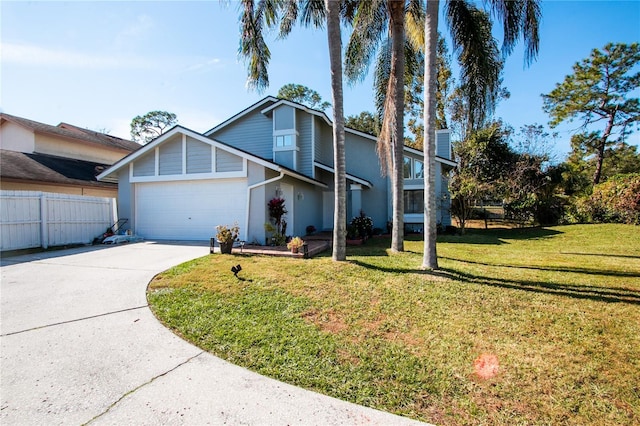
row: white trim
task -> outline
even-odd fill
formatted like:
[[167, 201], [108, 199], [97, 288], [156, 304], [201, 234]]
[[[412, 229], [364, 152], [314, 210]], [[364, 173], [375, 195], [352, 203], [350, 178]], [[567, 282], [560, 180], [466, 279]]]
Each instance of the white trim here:
[[[346, 178], [369, 188], [372, 188], [373, 186], [371, 183], [363, 179], [357, 177], [353, 175], [346, 173]], [[317, 167], [324, 170], [335, 174], [335, 170], [332, 168], [323, 164], [316, 162], [314, 162], [314, 167]]]
[[187, 145], [186, 141], [187, 139], [185, 134], [182, 134], [182, 174], [185, 175], [187, 174]]
[[247, 186], [247, 199], [246, 208], [245, 229], [248, 234], [249, 229], [250, 219], [250, 210], [251, 190], [256, 188], [262, 186], [275, 182], [284, 178], [285, 174], [281, 172], [278, 177], [273, 178], [251, 185]]
[[[311, 164], [315, 164], [316, 142], [316, 123], [315, 116], [312, 115], [311, 118]], [[316, 179], [316, 176], [315, 167], [312, 167], [312, 178]]]
[[246, 167], [245, 170], [232, 172], [201, 173], [193, 174], [168, 175], [150, 176], [142, 176], [131, 178], [129, 183], [138, 183], [161, 182], [174, 181], [197, 180], [223, 179], [230, 178], [247, 178]]
[[160, 155], [159, 148], [157, 145], [154, 150], [154, 156], [155, 154], [154, 163], [154, 176], [159, 176], [159, 167]]
[[268, 102], [276, 102], [280, 99], [270, 96], [268, 96], [253, 105], [238, 113], [207, 131], [203, 133], [204, 136], [208, 136], [220, 129], [242, 117], [252, 112], [263, 105]]

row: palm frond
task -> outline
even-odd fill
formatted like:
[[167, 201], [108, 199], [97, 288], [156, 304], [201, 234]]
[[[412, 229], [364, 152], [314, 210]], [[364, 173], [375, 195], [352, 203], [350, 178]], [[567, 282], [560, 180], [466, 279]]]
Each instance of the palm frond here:
[[242, 0], [241, 7], [240, 24], [241, 30], [240, 39], [239, 54], [247, 63], [248, 73], [247, 86], [251, 89], [255, 89], [261, 91], [269, 85], [268, 71], [268, 65], [270, 58], [270, 52], [262, 34], [264, 21], [270, 22], [274, 22], [272, 14], [273, 10], [265, 5], [268, 1], [260, 1], [256, 7], [254, 0]]
[[477, 8], [467, 1], [449, 1], [446, 6], [445, 11], [452, 38], [454, 52], [456, 52], [461, 70], [461, 84], [469, 106], [468, 119], [469, 125], [476, 128], [482, 124], [490, 113], [495, 109], [500, 87], [500, 75], [503, 67], [496, 41], [493, 37], [491, 31], [491, 22], [487, 13]]
[[377, 54], [377, 49], [387, 31], [388, 21], [386, 0], [369, 0], [360, 3], [355, 13], [353, 21], [353, 29], [345, 54], [344, 72], [349, 81], [353, 82], [364, 79], [367, 75], [369, 66], [373, 58]]
[[528, 64], [537, 57], [539, 45], [539, 26], [542, 14], [541, 9], [540, 0], [490, 0], [491, 9], [496, 18], [500, 19], [502, 23], [504, 37], [502, 47], [502, 52], [505, 57], [511, 54], [521, 35], [525, 44], [525, 62]]

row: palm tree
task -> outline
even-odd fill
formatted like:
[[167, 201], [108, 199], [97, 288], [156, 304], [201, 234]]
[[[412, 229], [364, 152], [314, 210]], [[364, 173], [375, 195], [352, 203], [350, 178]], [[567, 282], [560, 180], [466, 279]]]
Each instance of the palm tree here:
[[[473, 4], [466, 0], [446, 0], [444, 11], [451, 34], [454, 50], [457, 54], [461, 69], [461, 79], [467, 101], [480, 103], [470, 106], [470, 111], [476, 111], [493, 98], [492, 88], [499, 87], [499, 75], [495, 71], [495, 63], [491, 59], [491, 43], [486, 43], [487, 27], [479, 22], [481, 14]], [[436, 204], [435, 183], [435, 132], [436, 92], [435, 57], [437, 46], [437, 30], [440, 0], [428, 0], [424, 27], [425, 41], [425, 70], [424, 83], [425, 87], [424, 134], [424, 162], [427, 169], [425, 176], [425, 231], [423, 265], [424, 269], [438, 269], [436, 246], [436, 221], [435, 208]], [[538, 31], [541, 15], [540, 0], [486, 0], [492, 12], [502, 23], [504, 36], [502, 50], [504, 56], [510, 54], [521, 36], [525, 43], [525, 63], [529, 64], [537, 56], [539, 42]]]
[[342, 49], [340, 23], [340, 4], [334, 0], [325, 0], [325, 6], [327, 14], [327, 30], [330, 60], [333, 106], [334, 174], [334, 184], [335, 188], [333, 246], [332, 259], [336, 261], [346, 261], [346, 176], [345, 143], [342, 76]]
[[[382, 102], [378, 102], [378, 106], [383, 112], [383, 120], [377, 148], [383, 172], [391, 174], [393, 221], [391, 251], [398, 252], [404, 250], [404, 196], [403, 191], [404, 121], [405, 33], [405, 15], [409, 16], [408, 22], [414, 22], [422, 11], [421, 2], [417, 0], [372, 0], [359, 3], [353, 18], [353, 32], [347, 48], [345, 73], [352, 82], [366, 75], [370, 63], [387, 31], [389, 40], [385, 42], [385, 46], [390, 46], [390, 51], [383, 48], [378, 60], [384, 62], [389, 59], [389, 73], [380, 81], [386, 81], [386, 91]], [[382, 92], [378, 91], [377, 99], [381, 99]]]
[[321, 29], [326, 19], [331, 67], [331, 72], [333, 107], [333, 124], [335, 207], [334, 214], [333, 252], [332, 257], [334, 261], [346, 261], [346, 172], [343, 104], [340, 14], [344, 2], [332, 0], [305, 0], [301, 1], [261, 0], [242, 0], [241, 15], [241, 35], [240, 52], [248, 61], [248, 87], [262, 90], [268, 86], [268, 65], [270, 54], [268, 47], [264, 41], [262, 32], [264, 25], [270, 28], [279, 24], [281, 37], [287, 36], [298, 19], [305, 26], [311, 25]]

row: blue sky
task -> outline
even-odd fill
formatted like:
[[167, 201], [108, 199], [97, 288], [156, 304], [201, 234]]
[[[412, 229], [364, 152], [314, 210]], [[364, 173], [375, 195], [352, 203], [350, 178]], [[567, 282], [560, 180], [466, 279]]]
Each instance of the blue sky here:
[[[169, 2], [145, 1], [113, 2], [16, 2], [2, 0], [0, 4], [1, 34], [0, 109], [4, 112], [54, 125], [64, 122], [96, 130], [105, 129], [114, 135], [129, 139], [129, 124], [134, 116], [153, 110], [164, 110], [176, 113], [182, 126], [204, 132], [267, 95], [275, 95], [281, 86], [288, 83], [302, 84], [319, 92], [325, 100], [331, 101], [327, 45], [325, 32], [296, 28], [287, 40], [276, 40], [276, 34], [271, 34], [269, 42], [272, 53], [270, 68], [270, 86], [263, 94], [246, 89], [246, 67], [237, 55], [239, 32], [237, 3], [213, 1]], [[572, 65], [588, 56], [593, 48], [601, 48], [608, 42], [640, 42], [640, 0], [622, 1], [564, 1], [544, 0], [539, 59], [528, 67], [524, 66], [520, 45], [506, 61], [504, 81], [512, 96], [500, 105], [495, 115], [517, 129], [524, 124], [546, 124], [549, 118], [542, 110], [541, 93], [548, 93], [571, 72]], [[372, 80], [368, 79], [353, 86], [345, 85], [345, 115], [354, 115], [366, 110], [373, 111]], [[568, 152], [571, 133], [579, 124], [573, 123], [558, 127], [557, 150], [560, 155]], [[629, 141], [640, 144], [640, 135], [636, 134]]]

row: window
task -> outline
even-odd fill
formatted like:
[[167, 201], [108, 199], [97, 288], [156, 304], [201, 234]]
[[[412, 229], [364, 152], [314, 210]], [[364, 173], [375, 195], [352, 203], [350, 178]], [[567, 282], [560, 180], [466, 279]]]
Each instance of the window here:
[[418, 160], [414, 160], [414, 169], [413, 178], [416, 179], [423, 179], [424, 177], [424, 164], [423, 162]]
[[404, 193], [404, 201], [405, 213], [424, 213], [424, 190], [405, 190]]
[[411, 158], [409, 157], [404, 157], [404, 162], [403, 169], [404, 179], [411, 179]]
[[275, 147], [277, 148], [288, 147], [292, 147], [293, 145], [293, 135], [279, 135], [275, 137]]

